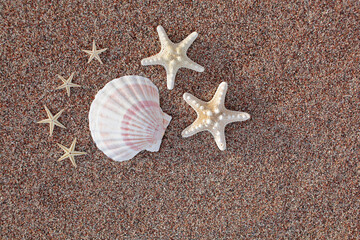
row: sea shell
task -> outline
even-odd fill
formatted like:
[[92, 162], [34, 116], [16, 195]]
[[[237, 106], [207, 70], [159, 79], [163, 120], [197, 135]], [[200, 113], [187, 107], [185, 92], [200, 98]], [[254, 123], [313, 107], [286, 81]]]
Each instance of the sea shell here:
[[91, 105], [89, 115], [89, 124], [92, 137], [98, 148], [115, 161], [125, 161], [131, 159], [138, 153], [143, 150], [154, 152], [159, 150], [164, 133], [172, 117], [163, 112], [159, 104], [159, 95], [157, 87], [147, 78], [139, 76], [125, 76], [114, 80], [106, 84], [104, 88], [99, 91]]

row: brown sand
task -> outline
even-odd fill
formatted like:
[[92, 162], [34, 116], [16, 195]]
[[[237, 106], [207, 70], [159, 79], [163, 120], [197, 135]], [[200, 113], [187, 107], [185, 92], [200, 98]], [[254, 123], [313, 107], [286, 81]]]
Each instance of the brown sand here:
[[[87, 3], [64, 2], [23, 4], [18, 1], [0, 1], [0, 66], [1, 88], [0, 96], [1, 166], [1, 219], [0, 234], [2, 239], [278, 239], [354, 239], [359, 237], [360, 210], [359, 165], [360, 146], [359, 63], [360, 30], [359, 1], [308, 3], [301, 2], [285, 4], [280, 2], [254, 3], [250, 1], [148, 1], [121, 3], [94, 1]], [[114, 78], [130, 74], [148, 76], [160, 89], [162, 109], [173, 117], [165, 135], [159, 153], [142, 152], [130, 161], [120, 163], [112, 161], [96, 148], [91, 138], [88, 126], [89, 107], [97, 91]], [[183, 92], [189, 92], [202, 99], [209, 100], [222, 80], [230, 83], [225, 107], [250, 113], [251, 121], [229, 124], [226, 129], [227, 151], [219, 152], [211, 135], [205, 132], [186, 139], [181, 138], [181, 131], [195, 119], [196, 114], [182, 99]], [[180, 41], [194, 30], [200, 34], [188, 52], [189, 57], [205, 67], [204, 74], [183, 68], [177, 75], [175, 90], [166, 90], [165, 70], [160, 66], [141, 67], [140, 60], [161, 50], [155, 27], [161, 23], [174, 43]], [[69, 146], [74, 137], [78, 137], [77, 150], [89, 153], [77, 158], [78, 168], [74, 168], [69, 161], [56, 162], [63, 153], [56, 143]], [[53, 113], [65, 108], [60, 120], [68, 129], [55, 128], [53, 138], [48, 135], [48, 125], [35, 123], [45, 117], [44, 103]], [[67, 77], [75, 71], [74, 82], [83, 86], [73, 90], [69, 99], [64, 90], [53, 90], [62, 83], [55, 74]], [[93, 38], [99, 48], [110, 48], [101, 55], [104, 65], [94, 61], [87, 65], [88, 56], [79, 49], [90, 49]]]

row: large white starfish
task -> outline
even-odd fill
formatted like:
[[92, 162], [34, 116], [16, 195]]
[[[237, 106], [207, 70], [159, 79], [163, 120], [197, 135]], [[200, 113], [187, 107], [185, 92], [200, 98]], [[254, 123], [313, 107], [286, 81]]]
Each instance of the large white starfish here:
[[165, 69], [167, 73], [167, 86], [169, 90], [173, 89], [175, 80], [176, 74], [179, 68], [183, 67], [191, 69], [199, 72], [203, 72], [204, 68], [190, 59], [186, 54], [187, 50], [197, 37], [199, 35], [195, 32], [192, 33], [182, 41], [179, 43], [173, 43], [168, 37], [165, 31], [162, 26], [158, 26], [157, 30], [161, 44], [161, 51], [157, 54], [153, 56], [143, 59], [141, 62], [142, 65], [162, 65]]
[[227, 89], [227, 82], [222, 82], [219, 86], [213, 98], [209, 102], [205, 102], [199, 99], [188, 93], [184, 93], [183, 97], [186, 102], [196, 111], [197, 115], [197, 119], [189, 126], [183, 130], [182, 135], [184, 137], [189, 137], [199, 132], [204, 131], [208, 131], [214, 136], [216, 143], [220, 150], [226, 150], [225, 130], [225, 126], [230, 123], [240, 121], [244, 121], [250, 118], [250, 114], [243, 112], [233, 111], [226, 109], [224, 105], [225, 97]]

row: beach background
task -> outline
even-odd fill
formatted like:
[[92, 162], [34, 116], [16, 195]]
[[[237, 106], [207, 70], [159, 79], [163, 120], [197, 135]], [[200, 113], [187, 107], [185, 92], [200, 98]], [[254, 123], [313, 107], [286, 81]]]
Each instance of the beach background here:
[[[50, 1], [0, 1], [0, 128], [1, 214], [0, 239], [355, 239], [359, 237], [360, 207], [360, 79], [360, 30], [359, 1], [169, 1]], [[173, 118], [167, 129], [159, 152], [141, 152], [128, 162], [114, 162], [97, 149], [90, 135], [88, 120], [89, 107], [96, 94], [108, 81], [126, 75], [140, 75], [150, 78], [159, 89], [161, 108]], [[227, 150], [219, 151], [210, 132], [201, 132], [189, 138], [181, 138], [181, 131], [195, 120], [197, 114], [182, 98], [183, 93], [188, 92], [205, 101], [209, 101], [222, 81], [229, 83], [225, 105], [228, 109], [247, 112], [252, 119], [226, 126]], [[179, 42], [195, 30], [200, 34], [188, 51], [188, 57], [206, 68], [202, 74], [185, 68], [178, 71], [174, 90], [167, 90], [165, 69], [160, 66], [141, 66], [140, 60], [161, 51], [156, 29], [161, 24], [173, 42]], [[69, 147], [75, 136], [77, 140], [76, 151], [86, 151], [87, 155], [76, 157], [78, 167], [74, 168], [69, 160], [56, 162], [63, 152], [56, 143]], [[55, 127], [53, 136], [49, 137], [49, 125], [35, 123], [46, 118], [44, 104], [54, 113], [65, 109], [59, 120], [67, 129]], [[73, 82], [83, 87], [71, 89], [71, 97], [66, 96], [66, 90], [54, 90], [62, 84], [57, 74], [68, 78], [75, 71]], [[109, 48], [100, 55], [103, 65], [95, 60], [88, 64], [88, 55], [80, 49], [91, 49], [93, 39], [98, 48]]]

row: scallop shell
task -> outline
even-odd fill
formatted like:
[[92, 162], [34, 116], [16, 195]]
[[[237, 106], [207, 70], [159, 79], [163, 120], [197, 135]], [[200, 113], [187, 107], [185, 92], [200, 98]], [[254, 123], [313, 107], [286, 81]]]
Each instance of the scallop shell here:
[[163, 112], [159, 104], [159, 95], [157, 87], [147, 78], [139, 76], [124, 76], [113, 80], [106, 84], [104, 88], [99, 91], [91, 105], [89, 115], [89, 124], [92, 137], [98, 148], [106, 154], [107, 156], [116, 161], [125, 161], [131, 159], [138, 153], [143, 150], [154, 152], [159, 150], [164, 133], [172, 117]]

